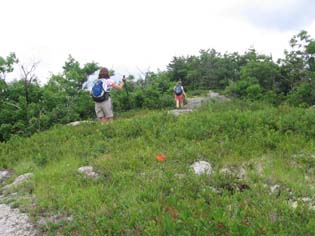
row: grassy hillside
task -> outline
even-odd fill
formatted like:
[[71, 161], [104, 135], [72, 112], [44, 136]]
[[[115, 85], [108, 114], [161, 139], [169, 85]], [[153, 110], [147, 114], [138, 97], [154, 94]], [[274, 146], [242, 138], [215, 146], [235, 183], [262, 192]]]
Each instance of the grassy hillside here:
[[[98, 123], [83, 124], [77, 127], [60, 126], [28, 138], [13, 138], [9, 142], [0, 144], [0, 167], [13, 170], [15, 176], [28, 172], [34, 173], [32, 181], [18, 189], [18, 196], [10, 200], [11, 204], [30, 213], [36, 223], [43, 216], [59, 216], [63, 219], [57, 223], [49, 223], [41, 226], [42, 235], [292, 235], [315, 235], [315, 210], [311, 210], [315, 202], [315, 152], [314, 148], [315, 126], [315, 111], [284, 106], [277, 108], [258, 103], [247, 103], [235, 101], [230, 103], [209, 103], [196, 112], [178, 117], [170, 116], [167, 111], [138, 113], [121, 117], [111, 124], [103, 126]], [[211, 175], [195, 175], [190, 167], [192, 163], [200, 160], [212, 163], [213, 171]], [[87, 178], [77, 172], [77, 168], [90, 164], [101, 177], [95, 180]], [[157, 161], [154, 157], [163, 153], [167, 159], [163, 162]]]

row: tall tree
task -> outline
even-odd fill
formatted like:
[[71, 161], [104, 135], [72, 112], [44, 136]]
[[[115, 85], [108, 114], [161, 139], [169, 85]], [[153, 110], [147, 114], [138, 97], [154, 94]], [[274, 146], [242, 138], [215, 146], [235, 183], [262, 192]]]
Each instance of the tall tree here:
[[14, 69], [14, 64], [18, 63], [18, 59], [16, 57], [15, 53], [10, 53], [10, 55], [5, 58], [4, 58], [0, 56], [0, 79], [1, 79], [5, 80], [6, 76], [6, 74], [12, 72]]
[[272, 62], [266, 61], [251, 61], [241, 68], [241, 79], [243, 80], [247, 80], [253, 84], [253, 83], [257, 83], [265, 90], [263, 91], [273, 90], [274, 88], [276, 79], [279, 78], [280, 74], [279, 66], [276, 64]]
[[289, 91], [300, 84], [302, 82], [308, 80], [315, 80], [315, 41], [307, 32], [303, 30], [298, 35], [294, 35], [290, 41], [291, 51], [285, 50], [285, 58], [279, 61], [281, 64], [281, 70], [284, 81], [283, 81], [287, 86]]

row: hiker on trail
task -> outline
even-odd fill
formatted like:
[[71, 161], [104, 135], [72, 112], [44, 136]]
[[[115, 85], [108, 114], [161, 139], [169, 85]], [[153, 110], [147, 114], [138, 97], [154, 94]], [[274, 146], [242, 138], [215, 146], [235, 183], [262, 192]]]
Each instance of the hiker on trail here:
[[97, 118], [103, 123], [107, 122], [112, 121], [113, 117], [112, 101], [111, 99], [110, 92], [112, 88], [119, 90], [121, 90], [125, 84], [126, 80], [124, 76], [122, 79], [122, 83], [118, 84], [117, 84], [110, 78], [108, 69], [106, 68], [101, 68], [98, 77], [98, 79], [92, 89], [91, 93], [92, 97], [95, 102], [95, 110]]
[[176, 108], [183, 108], [184, 104], [184, 100], [186, 96], [181, 80], [179, 80], [177, 84], [174, 88], [173, 90], [174, 92], [174, 98], [176, 102]]

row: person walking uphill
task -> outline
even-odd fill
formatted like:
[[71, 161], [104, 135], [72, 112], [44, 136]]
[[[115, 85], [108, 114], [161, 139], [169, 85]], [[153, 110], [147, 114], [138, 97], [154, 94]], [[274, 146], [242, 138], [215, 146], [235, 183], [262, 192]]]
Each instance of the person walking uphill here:
[[184, 99], [186, 96], [186, 94], [182, 85], [182, 82], [179, 80], [177, 84], [174, 88], [174, 98], [176, 102], [176, 108], [183, 108], [184, 104]]
[[122, 83], [118, 84], [117, 84], [110, 78], [108, 69], [106, 68], [101, 68], [98, 77], [98, 79], [92, 89], [91, 93], [92, 97], [95, 102], [95, 110], [97, 118], [103, 123], [110, 122], [113, 118], [112, 100], [111, 99], [110, 92], [112, 88], [119, 90], [121, 90], [125, 84], [126, 80], [124, 76], [122, 79]]

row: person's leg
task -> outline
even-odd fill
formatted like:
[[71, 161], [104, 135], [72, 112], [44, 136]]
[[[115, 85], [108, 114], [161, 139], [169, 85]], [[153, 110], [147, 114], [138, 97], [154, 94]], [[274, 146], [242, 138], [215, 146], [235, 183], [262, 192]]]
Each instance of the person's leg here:
[[183, 95], [181, 95], [179, 101], [180, 104], [180, 108], [183, 108], [184, 106], [184, 99]]
[[101, 103], [95, 103], [95, 108], [96, 116], [98, 119], [98, 120], [102, 122], [102, 121], [105, 116], [104, 112], [103, 111]]
[[106, 124], [112, 122], [113, 120], [113, 118], [112, 117], [106, 118], [108, 117], [103, 117], [102, 119], [101, 117], [101, 122], [102, 124]]
[[178, 109], [180, 105], [180, 103], [179, 96], [175, 95], [176, 107]]
[[109, 96], [108, 100], [105, 101], [103, 106], [103, 110], [105, 115], [103, 121], [105, 123], [111, 122], [113, 119], [113, 115], [112, 102], [110, 97]]
[[183, 108], [184, 106], [183, 100], [181, 100], [180, 103], [180, 108]]

